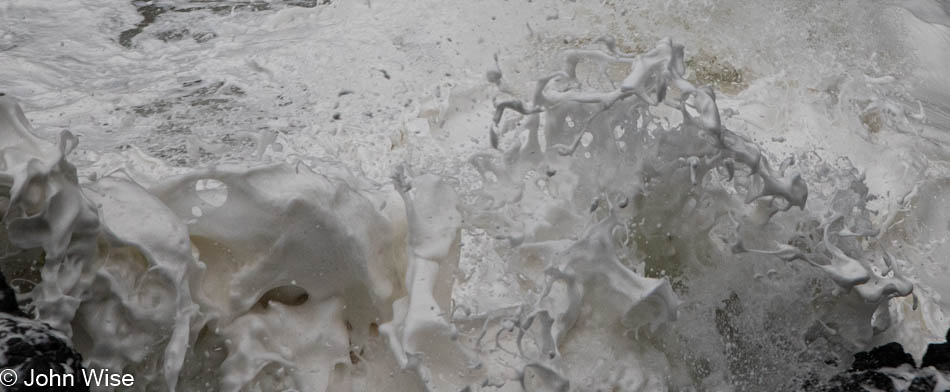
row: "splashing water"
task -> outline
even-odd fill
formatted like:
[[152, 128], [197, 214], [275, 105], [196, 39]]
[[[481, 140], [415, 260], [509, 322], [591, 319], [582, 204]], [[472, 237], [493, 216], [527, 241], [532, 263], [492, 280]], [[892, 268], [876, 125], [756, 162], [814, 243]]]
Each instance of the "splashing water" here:
[[[0, 55], [22, 63], [0, 74], [13, 98], [0, 96], [0, 143], [6, 276], [14, 278], [34, 316], [69, 335], [89, 366], [136, 375], [136, 390], [650, 391], [659, 390], [797, 390], [819, 384], [846, 367], [851, 354], [881, 342], [899, 340], [916, 355], [945, 331], [947, 220], [946, 112], [936, 87], [950, 79], [925, 65], [941, 61], [930, 56], [913, 69], [899, 53], [913, 50], [857, 27], [843, 32], [858, 48], [787, 38], [786, 46], [843, 68], [816, 79], [803, 61], [777, 71], [756, 37], [739, 46], [733, 25], [702, 41], [690, 29], [710, 29], [732, 13], [773, 15], [758, 4], [645, 8], [687, 27], [657, 26], [656, 31], [700, 45], [695, 54], [673, 39], [626, 41], [607, 34], [580, 40], [551, 39], [574, 18], [609, 16], [582, 5], [547, 8], [527, 18], [527, 41], [501, 44], [526, 52], [518, 63], [477, 50], [484, 40], [441, 38], [434, 47], [397, 22], [419, 19], [384, 3], [330, 5], [307, 1], [264, 3], [159, 2], [94, 11], [72, 2], [55, 12], [79, 11], [113, 18], [96, 33], [115, 37], [84, 41], [74, 57], [29, 59], [30, 49], [50, 43], [58, 31], [11, 26], [0, 41]], [[361, 43], [376, 40], [392, 44], [385, 60], [342, 70], [332, 78], [352, 85], [320, 92], [285, 75], [371, 57]], [[431, 82], [433, 69], [467, 69], [425, 58], [456, 41], [488, 74], [446, 77], [422, 103], [410, 83]], [[947, 24], [920, 5], [885, 9], [939, 44]], [[316, 40], [330, 48], [359, 48], [351, 55], [291, 54], [297, 40]], [[365, 25], [387, 14], [391, 23], [352, 35], [344, 14]], [[893, 49], [861, 69], [852, 59], [867, 48]], [[44, 21], [40, 10], [15, 2], [5, 12]], [[782, 11], [797, 17], [823, 11], [804, 1]], [[434, 5], [423, 13], [464, 19], [466, 12]], [[50, 65], [18, 76], [12, 73], [42, 59]], [[381, 95], [372, 88], [395, 78], [402, 84]], [[125, 132], [114, 137], [96, 129], [116, 122]], [[112, 59], [103, 63], [88, 53], [94, 43]], [[470, 8], [474, 18], [495, 13], [488, 5]], [[122, 69], [133, 64], [144, 67], [131, 79]], [[378, 107], [361, 113], [356, 97]], [[502, 43], [506, 30], [484, 33]], [[312, 38], [315, 28], [337, 40]], [[799, 26], [775, 19], [788, 33]], [[820, 57], [832, 48], [843, 60]], [[632, 13], [622, 3], [601, 6]], [[84, 71], [89, 81], [70, 85]], [[129, 13], [141, 16], [129, 29]]]

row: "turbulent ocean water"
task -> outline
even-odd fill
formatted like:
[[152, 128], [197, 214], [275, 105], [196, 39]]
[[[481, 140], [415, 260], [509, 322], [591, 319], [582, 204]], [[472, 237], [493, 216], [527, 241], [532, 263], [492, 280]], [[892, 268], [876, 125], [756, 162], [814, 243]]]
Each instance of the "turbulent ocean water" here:
[[[241, 1], [1, 0], [0, 19], [0, 199], [4, 256], [0, 268], [29, 316], [61, 332], [84, 359], [84, 367], [134, 375], [136, 385], [116, 390], [171, 391], [793, 391], [815, 388], [851, 366], [853, 354], [896, 341], [919, 363], [929, 343], [945, 341], [950, 292], [950, 3], [944, 0], [882, 1], [819, 1], [299, 0]], [[950, 388], [947, 376], [936, 374], [937, 390]]]

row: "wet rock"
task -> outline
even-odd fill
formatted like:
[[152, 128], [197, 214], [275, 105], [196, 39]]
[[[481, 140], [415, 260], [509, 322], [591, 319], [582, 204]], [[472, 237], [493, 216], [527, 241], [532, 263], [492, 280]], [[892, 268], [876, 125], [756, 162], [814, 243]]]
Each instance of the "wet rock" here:
[[932, 366], [937, 369], [943, 371], [950, 371], [950, 330], [948, 330], [947, 337], [948, 342], [942, 343], [935, 343], [929, 344], [922, 361], [921, 368]]
[[74, 375], [75, 384], [82, 384], [82, 356], [72, 348], [71, 342], [61, 333], [53, 329], [47, 324], [31, 319], [18, 306], [14, 290], [8, 285], [4, 276], [0, 272], [0, 369], [10, 369], [15, 370], [19, 381], [10, 386], [0, 387], [0, 390], [9, 392], [42, 391], [90, 391], [86, 385], [76, 385], [72, 387], [53, 386], [49, 387], [27, 387], [23, 383], [29, 376], [31, 371], [38, 374]]
[[869, 370], [885, 367], [895, 368], [905, 364], [916, 366], [912, 356], [904, 351], [902, 346], [898, 343], [892, 342], [887, 344], [877, 347], [868, 352], [859, 352], [853, 357], [855, 358], [851, 368], [852, 371]]
[[826, 392], [859, 392], [870, 391], [897, 392], [891, 378], [887, 375], [883, 373], [875, 371], [859, 371], [855, 372], [850, 372], [838, 375], [830, 380], [827, 387], [823, 390]]
[[[844, 392], [881, 391], [892, 392], [937, 392], [939, 372], [950, 372], [950, 343], [933, 343], [929, 345], [919, 369], [913, 359], [899, 343], [893, 342], [875, 348], [866, 352], [860, 352], [854, 355], [854, 361], [850, 370], [835, 376], [821, 387], [815, 388], [812, 384], [802, 385], [807, 391]], [[950, 340], [950, 331], [948, 331], [948, 340]]]
[[906, 392], [926, 392], [935, 391], [936, 385], [936, 379], [932, 376], [917, 376], [912, 382], [908, 388]]
[[21, 317], [26, 317], [26, 314], [22, 312], [17, 302], [15, 291], [7, 283], [4, 275], [0, 271], [0, 314], [3, 314]]

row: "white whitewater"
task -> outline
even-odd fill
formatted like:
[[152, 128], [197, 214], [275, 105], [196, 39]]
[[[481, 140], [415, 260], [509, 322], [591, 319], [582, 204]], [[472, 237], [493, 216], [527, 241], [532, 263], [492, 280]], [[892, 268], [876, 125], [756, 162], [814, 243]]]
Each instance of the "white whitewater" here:
[[[69, 2], [48, 13], [78, 12], [103, 23], [31, 30], [29, 22], [10, 24], [0, 40], [0, 58], [13, 65], [0, 70], [0, 187], [6, 255], [2, 267], [36, 317], [69, 335], [89, 366], [137, 375], [136, 390], [274, 391], [519, 391], [792, 390], [840, 371], [854, 351], [897, 339], [917, 357], [946, 331], [948, 224], [946, 132], [949, 128], [939, 57], [913, 54], [950, 45], [947, 22], [923, 2], [902, 8], [880, 5], [876, 15], [850, 2], [826, 15], [896, 16], [920, 38], [910, 43], [853, 26], [841, 33], [850, 48], [788, 38], [785, 49], [818, 56], [812, 69], [802, 58], [781, 69], [761, 37], [736, 38], [750, 16], [772, 16], [764, 5], [640, 5], [511, 5], [532, 15], [521, 21], [498, 2], [476, 6], [280, 3], [253, 9], [182, 2], [155, 3], [169, 11], [125, 41], [114, 36], [135, 19], [134, 8]], [[655, 40], [625, 38], [619, 11], [655, 15]], [[0, 20], [30, 19], [37, 25], [55, 22], [43, 9], [13, 0]], [[426, 14], [442, 26], [422, 34], [405, 26]], [[498, 20], [500, 27], [477, 34], [458, 30]], [[586, 29], [570, 21], [600, 19], [610, 26]], [[79, 46], [52, 57], [43, 53], [57, 43]], [[806, 16], [819, 12], [802, 2], [786, 12]], [[829, 34], [830, 24], [812, 23], [813, 35]], [[797, 32], [791, 18], [775, 20], [778, 27]], [[863, 50], [881, 50], [869, 59], [855, 58]], [[719, 18], [738, 18], [736, 27], [719, 24]], [[708, 39], [691, 29], [715, 31]], [[483, 49], [487, 39], [501, 55]], [[63, 39], [88, 32], [89, 39]], [[444, 51], [461, 53], [444, 61]]]

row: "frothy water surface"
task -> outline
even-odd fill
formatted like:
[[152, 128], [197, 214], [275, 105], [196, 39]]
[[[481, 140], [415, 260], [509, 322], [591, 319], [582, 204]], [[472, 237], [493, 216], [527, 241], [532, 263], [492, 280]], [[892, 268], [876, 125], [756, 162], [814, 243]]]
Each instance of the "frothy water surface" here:
[[847, 368], [854, 352], [898, 340], [919, 360], [928, 342], [942, 341], [947, 325], [948, 172], [950, 16], [941, 2], [656, 2], [180, 1], [124, 2], [96, 0], [51, 3], [11, 0], [0, 6], [0, 121], [7, 256], [1, 266], [36, 317], [67, 333], [90, 366], [135, 374], [141, 390], [496, 390], [507, 391], [630, 390], [801, 390]]

